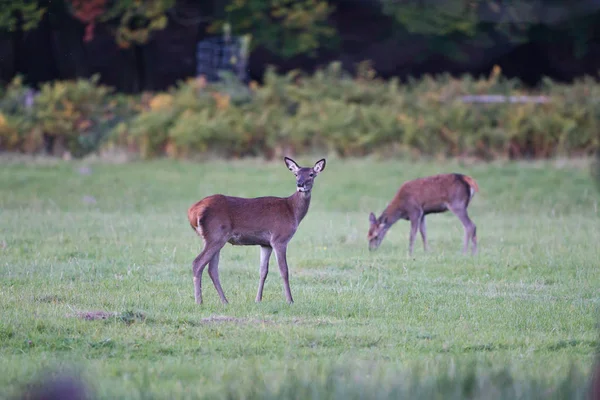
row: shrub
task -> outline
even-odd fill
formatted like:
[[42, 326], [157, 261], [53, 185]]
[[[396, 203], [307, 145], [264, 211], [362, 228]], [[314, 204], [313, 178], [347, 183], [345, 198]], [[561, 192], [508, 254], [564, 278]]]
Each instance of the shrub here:
[[0, 101], [0, 149], [9, 150], [28, 150], [32, 152], [36, 150], [41, 144], [41, 135], [33, 131], [34, 124], [33, 117], [33, 113], [31, 109], [33, 100], [33, 91], [24, 85], [21, 76], [16, 76], [9, 84], [3, 92]]
[[[223, 73], [219, 84], [209, 84], [201, 77], [179, 82], [166, 92], [146, 93], [138, 97], [118, 95], [98, 84], [96, 79], [49, 83], [43, 86], [31, 109], [25, 108], [20, 100], [27, 89], [15, 80], [7, 89], [0, 104], [0, 149], [23, 149], [26, 143], [35, 151], [39, 150], [41, 138], [59, 141], [77, 156], [97, 148], [108, 135], [107, 145], [124, 146], [146, 158], [160, 156], [189, 157], [199, 153], [214, 152], [227, 157], [261, 155], [268, 158], [280, 152], [300, 153], [318, 150], [332, 151], [342, 156], [358, 156], [380, 152], [389, 155], [399, 150], [421, 154], [448, 156], [474, 156], [486, 159], [503, 158], [534, 158], [564, 155], [592, 154], [599, 147], [600, 83], [592, 77], [585, 77], [569, 85], [557, 83], [547, 79], [536, 89], [525, 89], [518, 80], [503, 77], [498, 67], [487, 77], [462, 76], [458, 78], [445, 74], [414, 79], [402, 84], [396, 79], [385, 81], [377, 77], [367, 61], [358, 65], [355, 77], [343, 71], [340, 63], [334, 62], [310, 75], [295, 71], [278, 75], [272, 67], [266, 70], [263, 86], [252, 82], [248, 87], [231, 74]], [[547, 101], [541, 103], [489, 102], [470, 103], [462, 97], [467, 95], [544, 96]]]
[[0, 104], [4, 124], [0, 131], [0, 149], [9, 150], [18, 150], [30, 153], [46, 151], [58, 156], [68, 152], [75, 157], [82, 156], [97, 149], [102, 141], [118, 122], [126, 118], [131, 114], [133, 105], [127, 96], [113, 94], [111, 88], [98, 84], [99, 77], [95, 75], [89, 79], [79, 79], [75, 81], [58, 81], [42, 84], [38, 93], [34, 96], [32, 89], [22, 85], [20, 77], [15, 78], [8, 86]]
[[66, 149], [75, 156], [81, 156], [95, 149], [103, 135], [102, 125], [109, 117], [111, 109], [117, 105], [108, 97], [112, 90], [108, 87], [97, 84], [99, 76], [95, 75], [90, 80], [80, 79], [73, 81], [59, 81], [42, 84], [39, 93], [34, 102], [34, 115], [36, 127], [44, 136], [49, 143], [53, 152], [60, 152]]

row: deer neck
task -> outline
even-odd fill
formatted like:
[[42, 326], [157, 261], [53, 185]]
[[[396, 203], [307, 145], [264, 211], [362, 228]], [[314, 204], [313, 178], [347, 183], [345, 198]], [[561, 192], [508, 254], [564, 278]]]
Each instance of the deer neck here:
[[288, 202], [298, 224], [304, 218], [308, 211], [310, 203], [311, 197], [311, 192], [296, 192], [288, 198]]
[[387, 225], [390, 226], [397, 222], [400, 219], [404, 218], [404, 212], [393, 204], [390, 204], [382, 213], [381, 217], [383, 218], [385, 216], [387, 219]]

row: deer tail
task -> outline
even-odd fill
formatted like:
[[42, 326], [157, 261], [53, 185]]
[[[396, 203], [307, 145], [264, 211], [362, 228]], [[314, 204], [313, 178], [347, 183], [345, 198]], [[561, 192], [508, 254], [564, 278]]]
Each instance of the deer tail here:
[[477, 183], [475, 179], [469, 176], [465, 175], [464, 174], [463, 179], [468, 185], [469, 185], [471, 194], [471, 198], [473, 197], [475, 193], [479, 191], [479, 188]]
[[191, 228], [195, 231], [202, 236], [202, 225], [201, 225], [206, 209], [204, 205], [197, 203], [191, 207], [188, 211], [188, 218]]

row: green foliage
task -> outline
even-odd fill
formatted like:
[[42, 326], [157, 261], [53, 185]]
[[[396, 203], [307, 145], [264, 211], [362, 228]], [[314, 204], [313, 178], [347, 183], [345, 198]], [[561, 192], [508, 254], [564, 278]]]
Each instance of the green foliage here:
[[[600, 86], [597, 81], [589, 77], [566, 86], [548, 80], [536, 91], [525, 91], [518, 81], [503, 78], [498, 68], [487, 78], [463, 77], [459, 79], [444, 75], [413, 80], [402, 86], [396, 79], [386, 82], [375, 77], [368, 63], [362, 63], [355, 78], [343, 72], [339, 63], [334, 63], [310, 76], [294, 71], [282, 76], [270, 69], [266, 72], [263, 86], [254, 85], [250, 94], [245, 87], [231, 79], [225, 84], [195, 86], [191, 83], [181, 84], [169, 95], [173, 97], [165, 114], [149, 108], [130, 124], [133, 135], [152, 134], [156, 120], [156, 137], [144, 141], [154, 143], [152, 150], [142, 150], [143, 155], [160, 154], [165, 147], [169, 156], [184, 156], [213, 150], [228, 156], [257, 155], [271, 156], [283, 148], [300, 153], [318, 149], [326, 149], [343, 156], [358, 156], [375, 152], [390, 154], [408, 151], [431, 155], [452, 156], [473, 156], [486, 159], [503, 158], [535, 158], [561, 155], [592, 154], [599, 146], [597, 133], [600, 119], [598, 102]], [[550, 100], [546, 103], [465, 103], [460, 97], [469, 94], [487, 94], [510, 95], [543, 94]]]
[[325, 0], [234, 0], [229, 2], [224, 6], [223, 17], [212, 24], [209, 30], [214, 33], [220, 31], [226, 23], [230, 25], [234, 34], [252, 34], [252, 46], [261, 45], [281, 56], [286, 58], [301, 54], [313, 54], [318, 48], [333, 45], [335, 41], [335, 29], [328, 25], [328, 18], [334, 8]]
[[164, 29], [167, 25], [168, 21], [166, 14], [168, 10], [175, 6], [175, 0], [156, 0], [148, 1], [122, 0], [115, 3], [100, 19], [102, 21], [108, 21], [114, 18], [119, 18], [120, 21], [115, 33], [115, 37], [117, 44], [121, 47], [128, 47], [133, 44], [140, 45], [146, 43], [153, 31]]
[[[227, 73], [219, 84], [209, 84], [202, 78], [180, 82], [167, 92], [147, 93], [135, 104], [137, 98], [113, 95], [108, 88], [97, 86], [95, 80], [45, 85], [33, 108], [34, 132], [61, 138], [75, 154], [82, 154], [96, 148], [108, 131], [112, 133], [107, 143], [137, 151], [145, 158], [158, 156], [185, 157], [214, 151], [225, 157], [262, 156], [269, 158], [282, 152], [306, 153], [315, 150], [327, 150], [343, 156], [359, 156], [375, 153], [387, 155], [406, 153], [451, 157], [469, 156], [489, 160], [499, 158], [538, 158], [592, 154], [600, 147], [597, 133], [600, 129], [600, 84], [595, 78], [587, 77], [568, 85], [547, 80], [536, 90], [525, 90], [518, 80], [504, 78], [497, 67], [489, 77], [452, 77], [448, 75], [428, 76], [402, 84], [396, 79], [385, 81], [377, 78], [369, 63], [359, 64], [355, 77], [345, 73], [337, 61], [311, 75], [293, 71], [281, 76], [271, 67], [265, 73], [263, 86], [252, 82], [248, 87]], [[467, 103], [460, 97], [475, 94], [514, 96], [543, 95], [548, 100], [544, 103]], [[10, 113], [4, 111], [7, 128], [0, 133], [5, 137], [28, 133], [14, 118], [32, 119], [25, 110], [17, 109]], [[14, 86], [9, 93], [18, 93], [18, 86]], [[10, 105], [12, 94], [3, 101]]]
[[99, 76], [96, 75], [89, 79], [79, 79], [75, 81], [58, 81], [42, 84], [30, 107], [26, 108], [24, 104], [26, 93], [32, 89], [23, 86], [20, 78], [16, 78], [8, 87], [6, 93], [0, 102], [0, 110], [5, 118], [7, 128], [0, 130], [0, 149], [9, 150], [19, 150], [28, 153], [37, 153], [43, 151], [46, 146], [50, 144], [52, 153], [59, 156], [67, 152], [74, 157], [82, 156], [97, 149], [101, 142], [108, 132], [114, 129], [117, 123], [130, 115], [133, 105], [130, 98], [120, 95], [114, 95], [111, 88], [98, 84]]
[[[168, 22], [166, 12], [175, 6], [175, 0], [150, 0], [146, 1], [124, 0], [107, 1], [103, 0], [65, 0], [57, 2], [55, 6], [67, 11], [80, 21], [87, 25], [84, 40], [92, 40], [95, 23], [102, 22], [114, 27], [111, 31], [114, 32], [116, 42], [119, 46], [124, 48], [134, 45], [141, 45], [147, 42], [153, 31], [165, 29]], [[0, 30], [13, 31], [19, 28], [25, 31], [35, 29], [48, 10], [47, 2], [40, 1], [8, 0], [0, 0]]]
[[128, 0], [120, 0], [108, 2], [104, 0], [66, 0], [65, 2], [69, 10], [74, 17], [87, 25], [84, 40], [88, 41], [93, 39], [94, 26], [97, 21], [106, 23], [113, 28], [116, 42], [120, 47], [125, 48], [135, 45], [142, 45], [147, 43], [153, 31], [164, 29], [169, 21], [165, 13], [175, 5], [175, 0], [150, 0], [146, 1]]
[[433, 0], [380, 0], [383, 13], [393, 18], [396, 23], [395, 32], [401, 39], [407, 32], [424, 36], [428, 49], [423, 52], [423, 58], [430, 53], [436, 53], [458, 61], [464, 61], [470, 51], [474, 48], [489, 48], [497, 42], [490, 39], [492, 33], [496, 36], [502, 36], [504, 41], [520, 44], [533, 40], [551, 41], [558, 40], [564, 43], [565, 39], [572, 43], [572, 47], [576, 57], [580, 57], [588, 53], [594, 32], [593, 27], [598, 25], [598, 13], [590, 12], [596, 8], [591, 0], [585, 0], [577, 2], [524, 0], [514, 1], [490, 0], [449, 0], [445, 1]]
[[54, 139], [56, 146], [63, 146], [76, 156], [82, 155], [96, 148], [99, 140], [102, 135], [102, 121], [110, 111], [109, 98], [110, 88], [97, 84], [99, 77], [97, 75], [88, 80], [82, 78], [75, 81], [58, 81], [41, 85], [40, 92], [34, 103], [34, 117], [36, 121], [36, 128], [47, 137]]
[[453, 0], [440, 1], [436, 0], [406, 1], [392, 1], [380, 0], [383, 4], [383, 12], [391, 16], [409, 32], [427, 35], [437, 35], [441, 36], [456, 33], [462, 33], [470, 36], [475, 33], [479, 20], [477, 15], [478, 11], [478, 1]]
[[41, 144], [41, 136], [31, 132], [34, 125], [34, 116], [32, 110], [26, 107], [25, 103], [28, 95], [32, 96], [31, 89], [23, 85], [23, 81], [21, 76], [16, 76], [7, 86], [5, 90], [0, 95], [0, 149], [7, 150], [22, 150], [35, 152]]
[[0, 31], [5, 30], [10, 32], [14, 31], [19, 27], [25, 31], [35, 29], [46, 12], [46, 8], [41, 6], [38, 2], [34, 1], [20, 0], [0, 0]]

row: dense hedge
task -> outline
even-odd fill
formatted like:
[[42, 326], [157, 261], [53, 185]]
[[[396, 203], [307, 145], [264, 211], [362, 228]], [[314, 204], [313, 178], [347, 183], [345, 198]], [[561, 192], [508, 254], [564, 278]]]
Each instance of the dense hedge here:
[[[146, 158], [155, 156], [186, 157], [205, 152], [234, 157], [249, 155], [272, 156], [283, 151], [297, 154], [317, 149], [335, 152], [342, 156], [358, 156], [376, 152], [386, 155], [408, 152], [431, 155], [460, 156], [475, 156], [487, 159], [502, 157], [514, 158], [590, 154], [599, 148], [600, 116], [600, 81], [587, 77], [568, 85], [545, 80], [537, 90], [527, 90], [516, 80], [505, 79], [497, 68], [490, 76], [476, 79], [467, 75], [459, 79], [444, 75], [401, 83], [396, 80], [384, 81], [376, 78], [368, 63], [361, 63], [354, 78], [342, 72], [339, 63], [333, 63], [311, 76], [293, 72], [282, 76], [268, 69], [262, 86], [252, 83], [247, 87], [226, 74], [220, 84], [207, 84], [202, 77], [182, 82], [167, 92], [149, 93], [134, 97], [116, 94], [109, 88], [97, 84], [97, 78], [72, 82], [56, 82], [43, 85], [38, 95], [27, 103], [28, 91], [17, 79], [2, 91], [0, 103], [0, 150], [14, 150], [32, 153], [43, 151], [61, 152], [65, 149], [76, 156], [95, 150], [100, 146], [122, 146]], [[462, 95], [541, 95], [547, 101], [540, 103], [468, 103]]]

